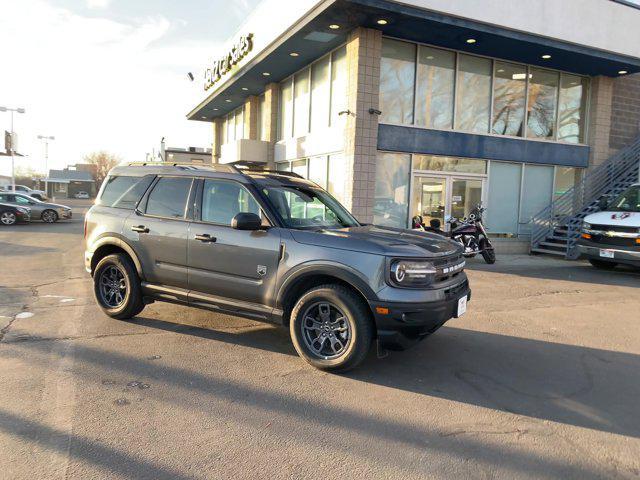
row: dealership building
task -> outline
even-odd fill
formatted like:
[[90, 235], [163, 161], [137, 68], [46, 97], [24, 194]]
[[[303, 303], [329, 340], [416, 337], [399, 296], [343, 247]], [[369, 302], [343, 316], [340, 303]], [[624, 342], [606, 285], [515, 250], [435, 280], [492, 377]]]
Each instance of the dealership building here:
[[531, 233], [530, 218], [574, 185], [587, 172], [636, 139], [640, 123], [640, 63], [640, 2], [603, 0], [456, 0], [369, 0], [289, 1], [267, 0], [258, 6], [234, 37], [203, 66], [203, 101], [188, 114], [189, 119], [213, 123], [212, 160], [217, 163], [260, 163], [270, 168], [295, 172], [324, 186], [363, 222], [406, 227], [415, 214], [428, 219], [465, 216], [480, 201], [487, 207], [487, 228], [496, 237], [522, 241]]

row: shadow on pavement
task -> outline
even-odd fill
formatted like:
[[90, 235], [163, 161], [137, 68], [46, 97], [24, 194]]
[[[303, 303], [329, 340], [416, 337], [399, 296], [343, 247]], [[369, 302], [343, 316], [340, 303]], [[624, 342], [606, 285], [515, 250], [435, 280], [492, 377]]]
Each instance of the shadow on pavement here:
[[[501, 467], [513, 472], [521, 472], [536, 476], [553, 476], [557, 478], [591, 478], [596, 473], [581, 465], [545, 458], [507, 445], [498, 446], [475, 436], [455, 436], [401, 420], [381, 418], [370, 415], [366, 407], [356, 411], [351, 407], [336, 407], [320, 398], [300, 398], [296, 395], [253, 386], [217, 373], [214, 365], [209, 372], [193, 371], [85, 345], [74, 345], [74, 356], [81, 365], [91, 365], [87, 372], [75, 372], [95, 381], [95, 369], [103, 370], [98, 375], [122, 374], [131, 378], [159, 380], [174, 392], [168, 396], [166, 390], [155, 393], [153, 387], [148, 390], [150, 395], [158, 395], [158, 400], [175, 402], [181, 406], [202, 409], [202, 415], [212, 415], [207, 402], [220, 400], [228, 402], [224, 408], [217, 407], [216, 413], [226, 420], [245, 424], [252, 430], [261, 431], [264, 427], [265, 418], [274, 419], [270, 424], [269, 433], [288, 439], [292, 438], [313, 448], [326, 441], [327, 429], [336, 429], [344, 439], [336, 442], [335, 432], [331, 433], [333, 447], [372, 461], [387, 461], [404, 470], [417, 469], [422, 472], [424, 465], [415, 462], [415, 449], [441, 451], [461, 461], [488, 464], [500, 463]], [[445, 396], [411, 383], [421, 381], [426, 385], [438, 380], [432, 376], [439, 373], [428, 366], [397, 357], [394, 363], [387, 363], [385, 367], [353, 375], [352, 378], [437, 396]], [[469, 381], [462, 381], [459, 386], [445, 397], [496, 408], [506, 408], [496, 402], [488, 403], [469, 386]], [[50, 349], [45, 342], [25, 342], [12, 345], [28, 354], [31, 361], [47, 364], [53, 361]], [[7, 431], [24, 436], [23, 425], [11, 417], [0, 424]], [[399, 373], [397, 364], [412, 365], [411, 373], [394, 380]], [[542, 394], [557, 394], [560, 400], [565, 392], [558, 388], [547, 387]], [[573, 393], [574, 398], [588, 393], [592, 388], [588, 381], [585, 388]], [[637, 431], [637, 423], [616, 430]], [[601, 413], [599, 404], [587, 403], [587, 407], [596, 408], [595, 414]], [[108, 463], [111, 452], [107, 451], [99, 461]], [[32, 432], [28, 438], [38, 443], [40, 437]], [[469, 363], [477, 364], [478, 358], [469, 358]], [[141, 462], [133, 467], [146, 468], [145, 463]], [[203, 398], [194, 402], [194, 393]], [[295, 421], [281, 421], [280, 418], [291, 418]], [[548, 417], [557, 416], [547, 409]], [[323, 373], [316, 373], [321, 382]], [[394, 454], [389, 455], [392, 446]], [[124, 456], [125, 461], [133, 462]], [[460, 370], [463, 377], [467, 374]]]
[[71, 445], [70, 453], [72, 457], [100, 467], [107, 471], [118, 474], [124, 478], [146, 478], [183, 480], [192, 479], [192, 476], [185, 475], [173, 469], [156, 464], [104, 445], [96, 441], [71, 434], [68, 442], [63, 440], [67, 437], [66, 433], [48, 426], [33, 419], [27, 419], [0, 408], [0, 431], [19, 438], [23, 441], [35, 443], [46, 449], [65, 455], [70, 443]]

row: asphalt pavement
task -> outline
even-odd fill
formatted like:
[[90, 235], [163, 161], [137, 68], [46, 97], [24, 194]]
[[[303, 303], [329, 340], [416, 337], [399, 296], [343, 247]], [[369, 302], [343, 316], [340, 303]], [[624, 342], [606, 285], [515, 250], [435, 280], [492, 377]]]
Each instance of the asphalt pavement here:
[[0, 478], [35, 479], [140, 478], [159, 479], [402, 478], [568, 478], [640, 478], [640, 274], [631, 270], [597, 271], [584, 262], [569, 262], [541, 256], [502, 256], [491, 266], [474, 259], [467, 263], [473, 294], [466, 316], [455, 320], [411, 350], [377, 358], [374, 350], [361, 368], [342, 376], [316, 371], [297, 357], [284, 328], [163, 303], [150, 304], [135, 320], [121, 322], [104, 316], [94, 301], [91, 280], [82, 267], [82, 214], [88, 204], [73, 200], [74, 219], [65, 223], [0, 226]]

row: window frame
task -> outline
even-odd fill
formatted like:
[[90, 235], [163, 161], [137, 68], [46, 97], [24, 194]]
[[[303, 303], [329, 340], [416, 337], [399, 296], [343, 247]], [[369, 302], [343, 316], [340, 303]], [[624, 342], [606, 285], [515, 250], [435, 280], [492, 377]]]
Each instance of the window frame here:
[[[134, 210], [136, 214], [145, 217], [163, 219], [186, 222], [192, 220], [189, 217], [190, 207], [194, 193], [194, 183], [196, 179], [192, 176], [174, 175], [157, 175]], [[191, 180], [187, 197], [182, 217], [171, 217], [146, 213], [150, 196], [162, 178], [186, 178]]]

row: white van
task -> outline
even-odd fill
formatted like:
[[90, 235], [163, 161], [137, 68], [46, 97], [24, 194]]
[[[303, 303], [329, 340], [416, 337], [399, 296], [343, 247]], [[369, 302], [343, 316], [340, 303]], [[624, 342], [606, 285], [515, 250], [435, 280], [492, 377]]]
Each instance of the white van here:
[[610, 202], [605, 200], [601, 201], [601, 207], [603, 211], [585, 216], [583, 224], [581, 237], [578, 243], [579, 252], [583, 258], [587, 258], [594, 267], [608, 269], [614, 268], [617, 264], [625, 264], [640, 267], [640, 183], [633, 185], [617, 198]]

